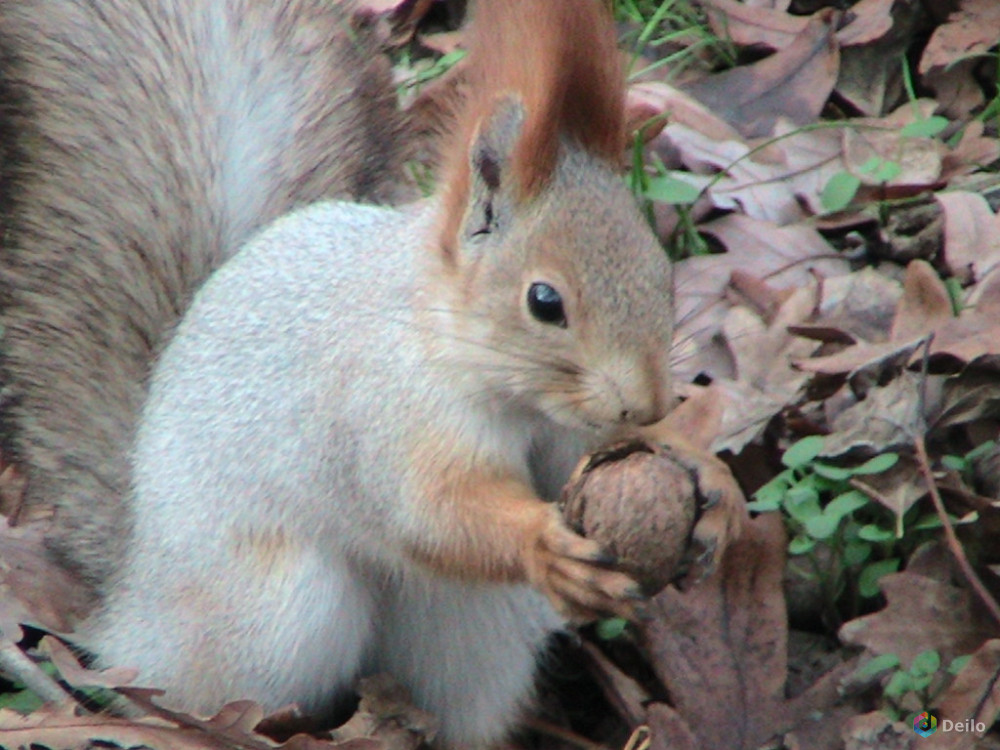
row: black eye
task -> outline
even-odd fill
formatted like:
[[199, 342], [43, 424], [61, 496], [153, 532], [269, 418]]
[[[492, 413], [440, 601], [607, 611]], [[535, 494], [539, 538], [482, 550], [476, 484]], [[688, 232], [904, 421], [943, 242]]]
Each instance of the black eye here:
[[527, 295], [528, 307], [533, 317], [544, 323], [566, 327], [567, 323], [561, 295], [555, 288], [548, 284], [540, 282], [534, 282], [529, 288]]

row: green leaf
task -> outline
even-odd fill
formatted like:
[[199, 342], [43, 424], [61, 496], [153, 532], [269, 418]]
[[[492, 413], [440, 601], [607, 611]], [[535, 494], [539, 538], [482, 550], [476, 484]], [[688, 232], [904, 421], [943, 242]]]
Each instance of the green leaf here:
[[670, 175], [658, 175], [650, 178], [648, 184], [643, 192], [646, 198], [654, 201], [673, 205], [684, 204], [692, 204], [700, 197], [700, 190], [689, 183]]
[[868, 542], [857, 540], [852, 540], [845, 545], [843, 553], [843, 557], [844, 565], [848, 567], [855, 567], [861, 565], [870, 557], [872, 550], [872, 545]]
[[890, 160], [884, 160], [880, 166], [880, 168], [873, 173], [873, 177], [881, 183], [890, 182], [901, 174], [903, 170], [901, 164]]
[[854, 475], [869, 475], [881, 473], [895, 466], [899, 459], [899, 455], [895, 453], [883, 453], [870, 459], [863, 464], [854, 468]]
[[915, 522], [907, 527], [912, 531], [923, 531], [939, 529], [943, 526], [942, 522], [937, 514], [931, 513], [918, 518], [916, 522]]
[[914, 691], [918, 691], [923, 690], [930, 685], [934, 678], [934, 674], [929, 674], [927, 675], [911, 675], [911, 689]]
[[817, 462], [813, 465], [813, 469], [818, 475], [834, 480], [843, 481], [855, 476], [876, 474], [884, 472], [896, 464], [900, 458], [896, 453], [885, 453], [874, 457], [859, 466], [849, 467], [843, 467]]
[[823, 513], [814, 517], [807, 519], [804, 524], [806, 533], [814, 539], [823, 540], [830, 538], [836, 531], [840, 523], [840, 517], [834, 517]]
[[870, 175], [878, 182], [888, 182], [900, 175], [902, 171], [902, 167], [898, 162], [877, 157], [872, 157], [857, 169], [860, 173]]
[[964, 472], [969, 466], [969, 462], [963, 457], [952, 455], [944, 455], [941, 460], [942, 464], [947, 468], [959, 472]]
[[44, 701], [32, 691], [25, 689], [14, 692], [0, 693], [0, 709], [9, 709], [25, 715], [32, 713], [37, 710], [43, 705]]
[[867, 497], [859, 491], [853, 489], [839, 495], [829, 502], [824, 509], [824, 515], [835, 516], [838, 520], [858, 509], [867, 505], [869, 501]]
[[781, 460], [783, 465], [791, 469], [797, 469], [802, 468], [814, 460], [821, 452], [824, 446], [824, 437], [815, 435], [803, 438], [789, 446], [784, 453]]
[[812, 550], [816, 545], [816, 541], [803, 535], [798, 535], [789, 542], [788, 549], [789, 553], [793, 555], [801, 555], [806, 554]]
[[891, 541], [896, 538], [895, 533], [892, 531], [873, 524], [868, 524], [859, 528], [858, 537], [866, 541], [876, 543], [883, 543]]
[[915, 656], [909, 670], [912, 675], [932, 675], [940, 669], [941, 663], [940, 654], [935, 650], [926, 650]]
[[841, 467], [819, 462], [816, 462], [812, 467], [816, 474], [822, 477], [839, 482], [843, 482], [853, 476], [854, 470], [847, 467]]
[[747, 510], [758, 513], [777, 511], [780, 507], [780, 502], [776, 500], [772, 501], [759, 501], [751, 501], [746, 503]]
[[856, 671], [857, 677], [865, 679], [873, 677], [889, 670], [898, 667], [900, 663], [899, 657], [895, 654], [891, 653], [887, 653], [876, 656], [865, 663]]
[[901, 561], [897, 558], [892, 558], [868, 564], [861, 572], [858, 582], [859, 593], [866, 598], [872, 598], [876, 596], [880, 593], [878, 582], [883, 576], [898, 570]]
[[845, 209], [854, 199], [861, 184], [860, 178], [847, 172], [842, 171], [835, 174], [828, 180], [821, 193], [820, 200], [822, 208], [829, 212], [836, 212]]
[[598, 621], [595, 627], [595, 631], [598, 638], [604, 641], [609, 641], [614, 640], [622, 636], [627, 627], [627, 620], [619, 617], [602, 619]]
[[789, 489], [785, 498], [784, 507], [789, 516], [802, 523], [806, 523], [809, 519], [822, 515], [822, 509], [819, 503], [819, 494], [809, 486], [796, 486]]
[[932, 137], [939, 134], [949, 125], [949, 121], [945, 118], [941, 116], [932, 116], [925, 119], [915, 121], [908, 124], [901, 129], [900, 134], [905, 137]]
[[872, 174], [883, 165], [884, 161], [881, 157], [872, 156], [863, 164], [856, 169], [863, 174]]
[[980, 458], [994, 450], [997, 444], [995, 440], [988, 440], [968, 452], [965, 457], [969, 462], [974, 461]]
[[794, 478], [792, 470], [784, 470], [757, 490], [753, 496], [757, 501], [764, 503], [771, 503], [780, 504], [786, 493]]
[[969, 653], [968, 655], [964, 655], [954, 658], [947, 667], [947, 672], [953, 675], [956, 675], [963, 670], [973, 656]]
[[891, 676], [883, 691], [885, 696], [892, 698], [900, 698], [905, 694], [913, 690], [913, 681], [910, 675], [903, 671], [898, 671]]

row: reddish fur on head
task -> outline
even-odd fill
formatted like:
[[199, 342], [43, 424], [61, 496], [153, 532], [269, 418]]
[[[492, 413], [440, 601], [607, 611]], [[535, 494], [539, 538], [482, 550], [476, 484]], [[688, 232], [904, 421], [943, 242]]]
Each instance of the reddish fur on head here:
[[604, 0], [477, 0], [470, 30], [466, 75], [466, 97], [460, 106], [443, 167], [445, 190], [444, 246], [452, 246], [465, 208], [469, 185], [469, 150], [480, 125], [487, 120], [504, 97], [514, 95], [524, 109], [525, 120], [511, 163], [517, 198], [524, 201], [537, 194], [550, 177], [556, 165], [561, 138], [566, 137], [590, 154], [616, 165], [623, 151], [625, 135], [624, 76], [612, 18]]

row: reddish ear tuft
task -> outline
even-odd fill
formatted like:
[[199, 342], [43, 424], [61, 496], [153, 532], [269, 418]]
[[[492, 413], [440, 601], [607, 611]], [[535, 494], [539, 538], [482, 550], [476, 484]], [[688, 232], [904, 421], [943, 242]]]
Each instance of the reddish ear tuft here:
[[518, 199], [524, 200], [536, 194], [551, 176], [558, 157], [560, 138], [567, 137], [592, 155], [617, 165], [625, 140], [624, 75], [613, 22], [605, 0], [477, 0], [469, 34], [465, 99], [461, 105], [443, 166], [446, 195], [444, 230], [445, 246], [452, 245], [465, 208], [469, 183], [469, 149], [479, 126], [490, 117], [502, 97], [513, 96], [524, 107], [524, 123], [510, 162]]

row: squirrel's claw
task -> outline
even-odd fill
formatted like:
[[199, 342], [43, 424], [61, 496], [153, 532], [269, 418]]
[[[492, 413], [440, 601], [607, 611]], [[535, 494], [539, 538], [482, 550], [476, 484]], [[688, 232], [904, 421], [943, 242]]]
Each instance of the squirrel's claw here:
[[699, 516], [692, 533], [691, 546], [688, 556], [692, 562], [684, 579], [688, 582], [696, 582], [710, 575], [719, 564], [726, 549], [742, 534], [749, 517], [744, 496], [727, 465], [713, 454], [690, 446], [667, 443], [668, 447], [689, 470], [696, 483], [696, 490], [699, 503]]
[[591, 621], [602, 615], [612, 614], [634, 620], [641, 619], [641, 603], [646, 600], [637, 582], [627, 575], [611, 568], [618, 560], [597, 543], [579, 536], [567, 527], [553, 506], [551, 518], [530, 549], [527, 569], [529, 582], [546, 594], [558, 612], [573, 622]]

